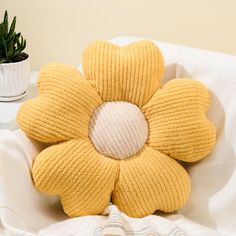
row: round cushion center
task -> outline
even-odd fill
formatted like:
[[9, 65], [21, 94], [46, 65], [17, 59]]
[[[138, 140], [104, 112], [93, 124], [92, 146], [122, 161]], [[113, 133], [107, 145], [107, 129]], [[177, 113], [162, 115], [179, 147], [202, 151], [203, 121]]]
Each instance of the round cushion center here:
[[116, 159], [125, 159], [135, 154], [142, 148], [146, 141], [148, 137], [148, 125], [144, 115], [140, 109], [134, 104], [127, 102], [120, 101], [116, 102], [106, 102], [101, 105], [96, 109], [91, 118], [90, 123], [89, 132], [89, 136], [97, 151], [102, 154], [109, 157]]

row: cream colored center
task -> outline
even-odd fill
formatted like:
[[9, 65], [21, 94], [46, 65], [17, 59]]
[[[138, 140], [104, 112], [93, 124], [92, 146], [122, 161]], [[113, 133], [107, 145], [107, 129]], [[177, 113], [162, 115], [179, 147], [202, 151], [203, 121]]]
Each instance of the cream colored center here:
[[142, 148], [146, 141], [148, 137], [148, 125], [144, 115], [139, 108], [135, 105], [131, 103], [121, 101], [123, 102], [107, 102], [98, 107], [93, 114], [90, 122], [89, 133], [90, 138], [96, 149], [100, 153], [106, 156], [111, 157], [115, 159], [125, 159], [135, 154]]

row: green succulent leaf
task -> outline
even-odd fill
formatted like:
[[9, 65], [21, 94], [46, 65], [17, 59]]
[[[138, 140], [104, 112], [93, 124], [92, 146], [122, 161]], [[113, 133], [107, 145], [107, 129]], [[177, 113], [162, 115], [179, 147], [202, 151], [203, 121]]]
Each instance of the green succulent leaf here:
[[4, 23], [1, 23], [0, 26], [0, 34], [2, 37], [5, 36], [5, 28]]
[[3, 48], [5, 52], [6, 57], [7, 57], [8, 51], [7, 44], [4, 38], [2, 36], [1, 41], [3, 45]]
[[14, 17], [12, 22], [11, 22], [10, 27], [9, 29], [8, 15], [7, 11], [5, 11], [4, 18], [2, 23], [0, 23], [0, 63], [4, 63], [18, 61], [25, 59], [25, 55], [23, 52], [26, 47], [26, 40], [22, 37], [21, 33], [18, 33], [15, 31], [16, 27], [16, 17]]
[[9, 34], [8, 33], [9, 36], [13, 35], [13, 34], [15, 31], [16, 22], [16, 18], [15, 16], [11, 24]]
[[6, 32], [8, 32], [8, 13], [6, 10], [4, 14], [4, 19], [3, 23], [5, 27]]

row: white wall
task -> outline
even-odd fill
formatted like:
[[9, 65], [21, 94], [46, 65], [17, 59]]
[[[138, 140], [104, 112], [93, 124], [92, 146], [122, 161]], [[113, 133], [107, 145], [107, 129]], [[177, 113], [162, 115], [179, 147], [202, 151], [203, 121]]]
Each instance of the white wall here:
[[75, 64], [81, 63], [81, 56], [82, 48], [92, 41], [98, 39], [108, 39], [112, 37], [124, 35], [132, 35], [146, 37], [159, 40], [178, 43], [196, 47], [236, 54], [236, 0], [0, 0], [0, 14], [3, 18], [3, 10], [7, 9], [12, 18], [15, 14], [18, 20], [17, 24], [17, 28], [24, 35], [27, 40], [27, 51], [31, 56], [32, 65], [33, 69], [38, 69], [44, 64], [53, 61], [57, 61]]

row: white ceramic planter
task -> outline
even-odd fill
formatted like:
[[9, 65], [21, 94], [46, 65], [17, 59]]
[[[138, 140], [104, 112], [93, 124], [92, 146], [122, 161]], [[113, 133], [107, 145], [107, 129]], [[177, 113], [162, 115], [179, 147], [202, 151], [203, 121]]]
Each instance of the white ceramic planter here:
[[30, 82], [30, 73], [31, 75], [29, 56], [28, 58], [22, 61], [13, 63], [6, 63], [0, 64], [0, 101], [11, 101], [16, 100], [21, 98], [26, 94], [26, 90]]

